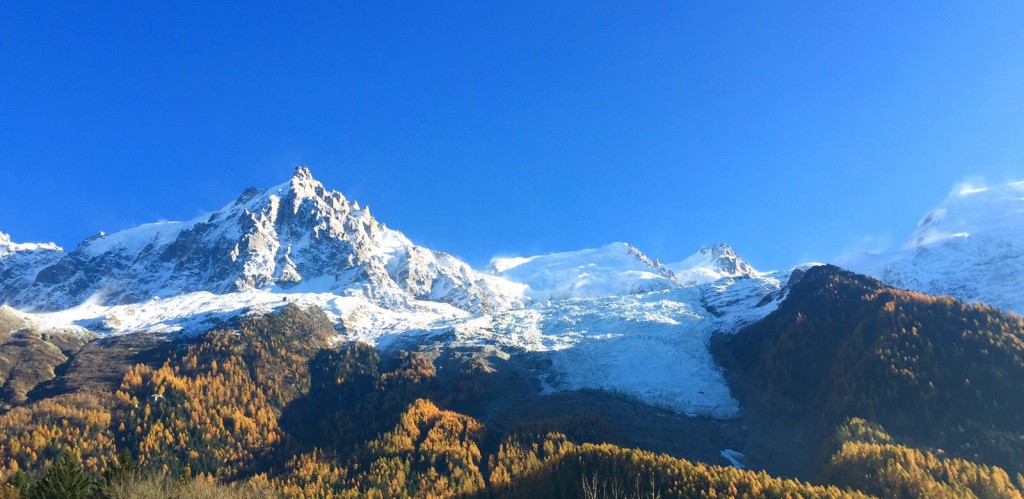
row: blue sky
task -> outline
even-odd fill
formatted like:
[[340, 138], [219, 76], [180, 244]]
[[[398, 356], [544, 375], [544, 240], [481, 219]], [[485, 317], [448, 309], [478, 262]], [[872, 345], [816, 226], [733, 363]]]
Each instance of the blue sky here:
[[376, 216], [419, 242], [483, 265], [494, 255], [529, 254], [597, 246], [614, 241], [628, 241], [663, 261], [680, 260], [699, 246], [725, 240], [759, 268], [781, 268], [806, 260], [826, 260], [852, 249], [903, 241], [923, 214], [963, 179], [1010, 180], [1024, 175], [1024, 2], [998, 2], [280, 2], [47, 2], [8, 0], [0, 3], [0, 229], [21, 241], [53, 240], [70, 248], [89, 235], [162, 219], [186, 219], [226, 204], [247, 187], [283, 183], [297, 164], [306, 164], [324, 184], [371, 206]]

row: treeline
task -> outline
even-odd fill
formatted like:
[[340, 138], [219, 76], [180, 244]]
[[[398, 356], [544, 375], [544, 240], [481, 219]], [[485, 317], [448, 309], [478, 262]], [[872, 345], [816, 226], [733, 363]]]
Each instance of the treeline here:
[[131, 497], [132, 487], [168, 497], [202, 487], [228, 498], [238, 493], [295, 497], [517, 497], [545, 490], [565, 498], [618, 490], [642, 478], [642, 490], [668, 497], [684, 493], [729, 494], [736, 490], [752, 497], [765, 494], [842, 495], [839, 491], [732, 469], [705, 465], [613, 447], [574, 444], [563, 435], [545, 432], [574, 426], [571, 421], [534, 422], [499, 443], [481, 420], [444, 408], [487, 392], [472, 376], [484, 367], [474, 361], [444, 380], [427, 359], [410, 354], [391, 359], [386, 370], [374, 348], [361, 344], [330, 346], [335, 331], [321, 312], [288, 307], [281, 313], [246, 321], [236, 329], [210, 332], [183, 350], [172, 353], [161, 367], [138, 364], [126, 371], [118, 388], [107, 393], [66, 394], [19, 407], [0, 415], [2, 478], [11, 482], [3, 493], [13, 497], [52, 497], [60, 486], [67, 497]]

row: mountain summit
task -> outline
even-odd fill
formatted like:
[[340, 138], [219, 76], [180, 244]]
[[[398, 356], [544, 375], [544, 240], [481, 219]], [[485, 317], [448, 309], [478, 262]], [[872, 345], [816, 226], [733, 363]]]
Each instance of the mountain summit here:
[[[109, 306], [198, 291], [220, 293], [267, 288], [362, 295], [394, 309], [416, 298], [444, 302], [466, 310], [486, 309], [513, 301], [516, 295], [495, 279], [478, 273], [453, 256], [415, 245], [401, 233], [388, 228], [370, 215], [369, 209], [347, 200], [341, 193], [326, 189], [306, 167], [298, 167], [288, 182], [266, 189], [247, 189], [234, 201], [214, 213], [185, 222], [157, 222], [110, 234], [101, 233], [88, 239], [60, 260], [41, 267], [33, 283], [10, 300], [14, 305], [29, 309], [54, 310], [69, 308], [89, 300]], [[0, 281], [0, 289], [19, 289], [23, 282]]]
[[732, 247], [724, 243], [719, 243], [709, 247], [703, 247], [686, 259], [678, 263], [666, 265], [677, 277], [684, 284], [700, 284], [714, 281], [724, 278], [731, 278], [752, 277], [760, 275], [758, 271], [736, 254]]
[[[450, 255], [422, 247], [375, 219], [367, 208], [326, 187], [301, 166], [282, 184], [263, 189], [249, 188], [223, 208], [188, 221], [153, 223], [88, 238], [68, 253], [48, 247], [33, 260], [30, 245], [15, 245], [2, 238], [11, 255], [0, 256], [0, 266], [23, 261], [0, 280], [4, 301], [27, 313], [40, 328], [69, 327], [109, 334], [148, 332], [195, 334], [248, 315], [273, 311], [295, 302], [325, 311], [343, 341], [364, 341], [384, 350], [408, 347], [489, 349], [529, 357], [550, 390], [609, 389], [681, 412], [729, 419], [739, 413], [737, 404], [706, 348], [712, 331], [732, 332], [771, 313], [785, 294], [782, 284], [790, 273], [758, 273], [724, 243], [702, 249], [679, 265], [665, 266], [630, 244], [619, 242], [593, 249], [494, 260], [486, 275]], [[658, 375], [636, 369], [642, 364]]]
[[892, 286], [910, 289], [934, 295], [949, 295], [962, 300], [985, 303], [1006, 310], [1024, 313], [1024, 181], [989, 187], [965, 187], [957, 190], [922, 218], [912, 235], [901, 247], [877, 254], [856, 255], [840, 259], [839, 264], [856, 271], [871, 275]]
[[923, 218], [904, 247], [911, 248], [922, 248], [948, 239], [963, 238], [986, 238], [1013, 239], [1015, 235], [1024, 234], [1024, 182], [1015, 182], [991, 187], [963, 187], [954, 192], [942, 203]]

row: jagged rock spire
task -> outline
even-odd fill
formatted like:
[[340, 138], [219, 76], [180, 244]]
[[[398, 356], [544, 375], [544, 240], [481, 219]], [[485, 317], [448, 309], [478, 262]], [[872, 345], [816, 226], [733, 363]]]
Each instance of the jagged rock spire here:
[[289, 188], [295, 195], [295, 197], [300, 199], [321, 196], [325, 193], [325, 188], [319, 181], [314, 178], [308, 167], [304, 166], [298, 166], [294, 171], [289, 182]]

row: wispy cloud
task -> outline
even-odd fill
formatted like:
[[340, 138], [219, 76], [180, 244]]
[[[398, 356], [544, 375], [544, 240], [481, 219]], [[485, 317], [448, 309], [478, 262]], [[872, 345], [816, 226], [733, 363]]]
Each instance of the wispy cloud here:
[[889, 234], [866, 234], [849, 242], [841, 253], [835, 257], [832, 261], [840, 265], [852, 265], [860, 261], [869, 255], [885, 252], [893, 247], [893, 237]]
[[987, 179], [980, 175], [969, 175], [954, 184], [949, 194], [950, 196], [959, 195], [964, 195], [983, 191], [988, 189], [989, 185]]

